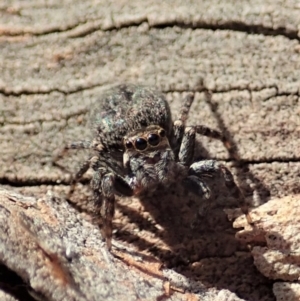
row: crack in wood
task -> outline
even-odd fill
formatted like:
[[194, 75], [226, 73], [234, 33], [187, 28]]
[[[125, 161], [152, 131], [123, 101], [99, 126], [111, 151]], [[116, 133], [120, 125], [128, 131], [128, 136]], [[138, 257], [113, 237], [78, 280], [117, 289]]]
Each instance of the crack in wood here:
[[227, 30], [252, 34], [256, 34], [268, 36], [283, 36], [291, 40], [296, 40], [300, 41], [300, 38], [297, 29], [293, 30], [283, 26], [274, 28], [260, 24], [250, 24], [240, 21], [215, 21], [219, 23], [210, 23], [202, 21], [194, 22], [170, 21], [160, 22], [156, 24], [149, 21], [148, 17], [144, 16], [136, 19], [125, 22], [119, 25], [113, 24], [109, 26], [105, 26], [101, 23], [101, 19], [87, 20], [59, 27], [57, 26], [40, 31], [36, 30], [37, 31], [11, 30], [7, 29], [2, 31], [2, 36], [21, 36], [26, 35], [39, 36], [57, 33], [66, 33], [77, 29], [79, 30], [68, 37], [73, 38], [81, 38], [98, 31], [108, 32], [132, 27], [138, 27], [144, 23], [148, 23], [149, 29], [153, 28], [162, 29], [173, 27], [175, 26], [184, 29], [191, 29], [195, 30], [199, 29], [214, 30], [212, 31], [221, 30]]
[[[9, 91], [9, 92], [4, 89], [0, 89], [0, 95], [3, 95], [7, 97], [12, 96], [16, 96], [16, 97], [24, 95], [47, 95], [53, 93], [53, 92], [60, 93], [66, 96], [93, 89], [105, 86], [107, 84], [104, 83], [100, 84], [95, 84], [78, 88], [71, 89], [67, 91], [56, 88], [42, 91], [31, 91], [26, 89], [17, 91]], [[269, 85], [258, 87], [250, 88], [252, 87], [234, 87], [227, 89], [209, 89], [210, 92], [214, 94], [220, 93], [226, 93], [236, 91], [248, 91], [249, 93], [254, 92], [259, 92], [268, 89], [276, 89], [276, 93], [268, 98], [276, 97], [281, 96], [300, 96], [300, 91], [291, 92], [283, 91], [279, 91], [279, 87], [275, 84], [273, 85]], [[200, 93], [204, 92], [208, 90], [205, 86], [201, 86], [201, 88], [195, 88], [191, 87], [191, 89], [162, 89], [162, 93], [190, 93], [188, 92]]]

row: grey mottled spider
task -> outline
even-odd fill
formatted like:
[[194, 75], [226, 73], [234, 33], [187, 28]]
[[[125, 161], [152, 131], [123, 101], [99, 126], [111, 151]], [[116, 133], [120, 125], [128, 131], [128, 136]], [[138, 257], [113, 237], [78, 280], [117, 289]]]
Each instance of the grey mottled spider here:
[[177, 119], [172, 122], [170, 109], [164, 95], [149, 87], [123, 84], [115, 87], [107, 92], [91, 109], [90, 122], [95, 135], [93, 141], [82, 141], [72, 143], [65, 148], [72, 149], [88, 148], [94, 151], [94, 155], [84, 163], [74, 178], [73, 186], [86, 171], [91, 167], [94, 171], [91, 185], [94, 196], [94, 200], [103, 221], [103, 234], [109, 249], [111, 248], [112, 228], [112, 220], [114, 215], [115, 201], [115, 194], [126, 196], [150, 194], [160, 188], [166, 188], [175, 182], [180, 183], [193, 193], [205, 199], [209, 199], [210, 191], [204, 180], [205, 176], [212, 176], [217, 172], [222, 174], [226, 185], [231, 192], [239, 198], [242, 210], [250, 220], [243, 196], [236, 184], [231, 173], [225, 166], [214, 160], [203, 160], [193, 163], [196, 133], [221, 140], [225, 145], [227, 140], [217, 131], [202, 125], [185, 126], [190, 108], [194, 98], [194, 94], [189, 94], [184, 100]]

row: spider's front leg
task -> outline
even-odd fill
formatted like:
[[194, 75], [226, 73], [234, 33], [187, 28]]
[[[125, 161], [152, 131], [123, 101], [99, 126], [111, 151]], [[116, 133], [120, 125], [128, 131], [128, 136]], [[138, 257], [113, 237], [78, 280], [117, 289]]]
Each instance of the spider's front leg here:
[[96, 163], [93, 167], [95, 172], [91, 182], [91, 186], [93, 190], [94, 196], [94, 200], [96, 208], [96, 218], [100, 215], [102, 222], [102, 234], [106, 242], [108, 250], [112, 249], [111, 248], [112, 232], [113, 228], [112, 225], [112, 221], [114, 216], [115, 206], [115, 195], [117, 194], [125, 196], [133, 196], [133, 191], [125, 179], [110, 171], [104, 167], [98, 167]]
[[[205, 178], [211, 178], [218, 174], [224, 179], [225, 185], [234, 197], [238, 199], [240, 207], [242, 211], [246, 216], [248, 223], [251, 225], [252, 221], [248, 211], [248, 206], [246, 202], [243, 194], [235, 182], [232, 173], [222, 164], [217, 161], [213, 160], [205, 160], [196, 162], [191, 165], [194, 155], [195, 142], [196, 134], [199, 130], [204, 128], [201, 126], [193, 126], [191, 127], [186, 127], [183, 136], [181, 145], [179, 151], [178, 158], [180, 163], [186, 166], [190, 165], [187, 178], [183, 182], [186, 187], [195, 194], [205, 198], [206, 199], [210, 199], [210, 190], [205, 181]], [[209, 129], [209, 132], [216, 136], [219, 132]]]
[[178, 115], [177, 120], [174, 121], [173, 128], [173, 136], [171, 142], [172, 148], [174, 152], [176, 158], [178, 158], [178, 155], [184, 134], [186, 121], [188, 117], [189, 111], [194, 99], [194, 94], [189, 94], [184, 100]]
[[[180, 149], [183, 142], [184, 137], [186, 134], [185, 127], [189, 112], [192, 104], [194, 100], [194, 94], [188, 94], [184, 100], [178, 115], [177, 120], [174, 121], [173, 128], [173, 136], [171, 142], [172, 148], [174, 152], [176, 158], [178, 158]], [[203, 125], [196, 125], [192, 127], [196, 133], [205, 136], [222, 141], [225, 147], [230, 150], [233, 147], [226, 137], [220, 132], [216, 130], [210, 128]]]

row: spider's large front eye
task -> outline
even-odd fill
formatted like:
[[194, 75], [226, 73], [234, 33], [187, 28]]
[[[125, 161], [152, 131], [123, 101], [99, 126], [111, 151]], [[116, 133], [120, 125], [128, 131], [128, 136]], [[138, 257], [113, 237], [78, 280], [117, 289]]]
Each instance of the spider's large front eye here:
[[150, 145], [155, 146], [157, 146], [159, 144], [160, 140], [159, 136], [156, 134], [153, 133], [149, 134], [147, 138]]
[[147, 148], [147, 144], [148, 145], [146, 140], [142, 138], [137, 138], [135, 142], [135, 146], [137, 150], [144, 150]]

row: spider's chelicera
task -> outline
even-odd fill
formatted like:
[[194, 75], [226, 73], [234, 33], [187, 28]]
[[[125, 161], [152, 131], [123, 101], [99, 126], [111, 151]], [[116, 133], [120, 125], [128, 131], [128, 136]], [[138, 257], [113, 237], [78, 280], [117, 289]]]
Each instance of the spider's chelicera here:
[[83, 164], [81, 169], [74, 178], [73, 184], [91, 167], [94, 171], [91, 185], [94, 195], [94, 200], [103, 221], [103, 233], [109, 249], [111, 248], [112, 228], [112, 221], [114, 213], [116, 195], [130, 196], [135, 195], [150, 195], [159, 188], [167, 188], [173, 183], [182, 183], [188, 190], [204, 199], [209, 199], [210, 191], [205, 182], [205, 176], [213, 176], [216, 172], [222, 174], [226, 185], [231, 192], [239, 198], [242, 210], [250, 220], [244, 198], [234, 181], [232, 174], [225, 166], [214, 160], [202, 160], [194, 162], [195, 135], [199, 134], [218, 139], [226, 143], [226, 139], [217, 131], [202, 125], [186, 126], [186, 122], [190, 108], [194, 98], [194, 94], [189, 94], [184, 100], [177, 118], [173, 123], [169, 106], [163, 94], [150, 87], [131, 85], [119, 85], [107, 92], [91, 109], [90, 121], [94, 134], [94, 139], [90, 141], [81, 141], [70, 144], [67, 148], [88, 148], [94, 151], [93, 156]]

